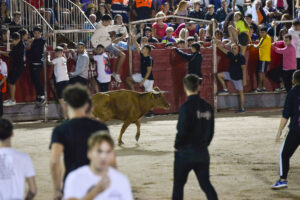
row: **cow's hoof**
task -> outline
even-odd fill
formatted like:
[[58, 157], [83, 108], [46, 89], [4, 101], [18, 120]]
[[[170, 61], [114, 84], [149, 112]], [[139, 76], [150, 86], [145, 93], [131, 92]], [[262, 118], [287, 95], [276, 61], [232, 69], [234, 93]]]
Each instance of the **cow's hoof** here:
[[140, 137], [140, 135], [136, 135], [135, 138], [137, 142], [138, 142], [138, 141]]
[[121, 141], [118, 141], [119, 146], [124, 144], [124, 142], [120, 140]]

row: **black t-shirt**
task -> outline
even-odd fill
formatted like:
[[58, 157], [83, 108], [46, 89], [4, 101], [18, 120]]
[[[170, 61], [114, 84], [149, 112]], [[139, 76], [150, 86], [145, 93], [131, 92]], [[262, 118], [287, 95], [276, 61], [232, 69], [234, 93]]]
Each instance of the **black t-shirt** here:
[[210, 15], [208, 11], [205, 15], [205, 20], [206, 20], [216, 19], [216, 15], [214, 12], [213, 15]]
[[42, 37], [38, 39], [34, 39], [31, 45], [30, 51], [29, 49], [27, 53], [29, 58], [29, 59], [31, 63], [41, 63], [42, 65], [44, 58], [44, 54], [46, 41], [45, 38]]
[[[151, 56], [145, 57], [144, 58], [143, 54], [140, 54], [141, 58], [141, 72], [143, 79], [146, 76], [147, 72], [147, 67], [151, 66], [152, 68], [153, 66], [153, 60]], [[150, 75], [148, 78], [148, 80], [154, 80], [152, 72], [152, 69]]]
[[152, 7], [141, 7], [137, 8], [136, 6], [136, 2], [134, 0], [134, 8], [137, 14], [137, 20], [140, 20], [152, 18], [152, 12], [154, 9], [153, 2], [151, 6]]
[[242, 80], [243, 76], [242, 69], [242, 65], [245, 65], [245, 61], [246, 63], [244, 56], [240, 54], [240, 53], [235, 56], [234, 55], [232, 52], [228, 52], [227, 55], [230, 61], [230, 67], [229, 71], [231, 79], [236, 80]]
[[62, 124], [58, 126], [54, 129], [52, 134], [50, 148], [53, 143], [61, 143], [64, 147], [64, 159], [66, 170], [65, 177], [72, 171], [76, 169], [81, 166], [89, 164], [89, 161], [87, 157], [87, 152], [88, 148], [87, 143], [88, 139], [91, 135], [97, 131], [104, 130], [108, 130], [107, 126], [103, 123], [89, 118], [76, 118]]
[[290, 122], [289, 126], [290, 130], [300, 132], [299, 117], [300, 119], [300, 109], [299, 111], [300, 105], [300, 100], [299, 102], [300, 94], [300, 85], [297, 85], [291, 89], [287, 94], [285, 102], [282, 116], [287, 119], [291, 118], [290, 119]]
[[19, 68], [24, 67], [25, 63], [25, 45], [23, 41], [21, 39], [20, 42], [15, 46], [14, 46], [9, 54], [9, 64], [14, 68]]

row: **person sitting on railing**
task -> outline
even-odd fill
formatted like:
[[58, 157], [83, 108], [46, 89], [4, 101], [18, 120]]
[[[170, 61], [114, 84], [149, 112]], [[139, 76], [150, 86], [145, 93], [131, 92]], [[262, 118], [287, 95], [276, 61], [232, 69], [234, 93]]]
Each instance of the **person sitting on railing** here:
[[13, 13], [13, 20], [10, 24], [9, 22], [9, 28], [11, 36], [12, 36], [13, 33], [17, 32], [23, 27], [21, 23], [21, 12], [17, 11]]
[[126, 58], [125, 54], [116, 47], [112, 42], [111, 38], [110, 33], [115, 31], [115, 30], [120, 27], [111, 25], [112, 18], [108, 15], [104, 15], [101, 20], [96, 26], [96, 30], [93, 35], [92, 34], [91, 41], [92, 45], [94, 48], [101, 44], [105, 47], [105, 51], [109, 52], [118, 57], [118, 61], [117, 65], [116, 70], [112, 75], [117, 82], [121, 83], [122, 81], [119, 73], [122, 66]]
[[6, 3], [8, 2], [2, 0], [1, 4], [0, 15], [0, 19], [1, 23], [0, 24], [9, 24], [11, 22], [11, 18], [9, 10]]
[[[162, 40], [162, 39], [166, 34], [166, 30], [168, 27], [168, 25], [162, 21], [164, 21], [163, 19], [159, 19], [161, 20], [158, 20], [154, 23], [152, 25], [152, 35], [160, 41]], [[159, 12], [156, 14], [156, 18], [161, 17], [165, 17], [165, 14], [163, 12]]]

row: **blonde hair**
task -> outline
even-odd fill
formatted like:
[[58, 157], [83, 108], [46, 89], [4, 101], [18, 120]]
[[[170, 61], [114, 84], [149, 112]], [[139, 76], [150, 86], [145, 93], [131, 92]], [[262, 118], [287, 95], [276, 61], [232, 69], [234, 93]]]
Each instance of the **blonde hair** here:
[[[181, 29], [181, 30], [179, 34], [179, 38], [182, 39], [186, 40], [185, 39], [186, 35], [184, 34], [189, 34], [188, 30], [185, 28]], [[187, 36], [188, 38], [188, 35]]]
[[91, 135], [88, 140], [88, 149], [90, 150], [96, 146], [97, 145], [99, 145], [103, 143], [103, 142], [107, 142], [111, 147], [113, 150], [114, 146], [114, 142], [108, 131], [105, 131], [101, 130], [103, 131], [98, 131]]
[[162, 11], [158, 12], [155, 16], [156, 17], [166, 17], [165, 13], [164, 13]]
[[188, 2], [184, 0], [180, 1], [177, 8], [174, 13], [174, 14], [178, 14], [176, 13], [183, 8], [183, 7], [188, 5]]

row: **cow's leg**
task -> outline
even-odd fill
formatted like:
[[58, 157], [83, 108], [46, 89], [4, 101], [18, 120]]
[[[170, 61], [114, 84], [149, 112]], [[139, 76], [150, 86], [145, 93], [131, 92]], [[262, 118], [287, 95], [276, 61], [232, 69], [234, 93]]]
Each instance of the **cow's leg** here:
[[122, 141], [122, 137], [125, 131], [131, 123], [129, 122], [124, 122], [123, 126], [122, 126], [120, 134], [118, 140], [119, 145], [124, 144]]
[[140, 136], [140, 128], [141, 124], [139, 118], [135, 123], [137, 127], [137, 131], [135, 139], [137, 140], [135, 141], [138, 141]]

